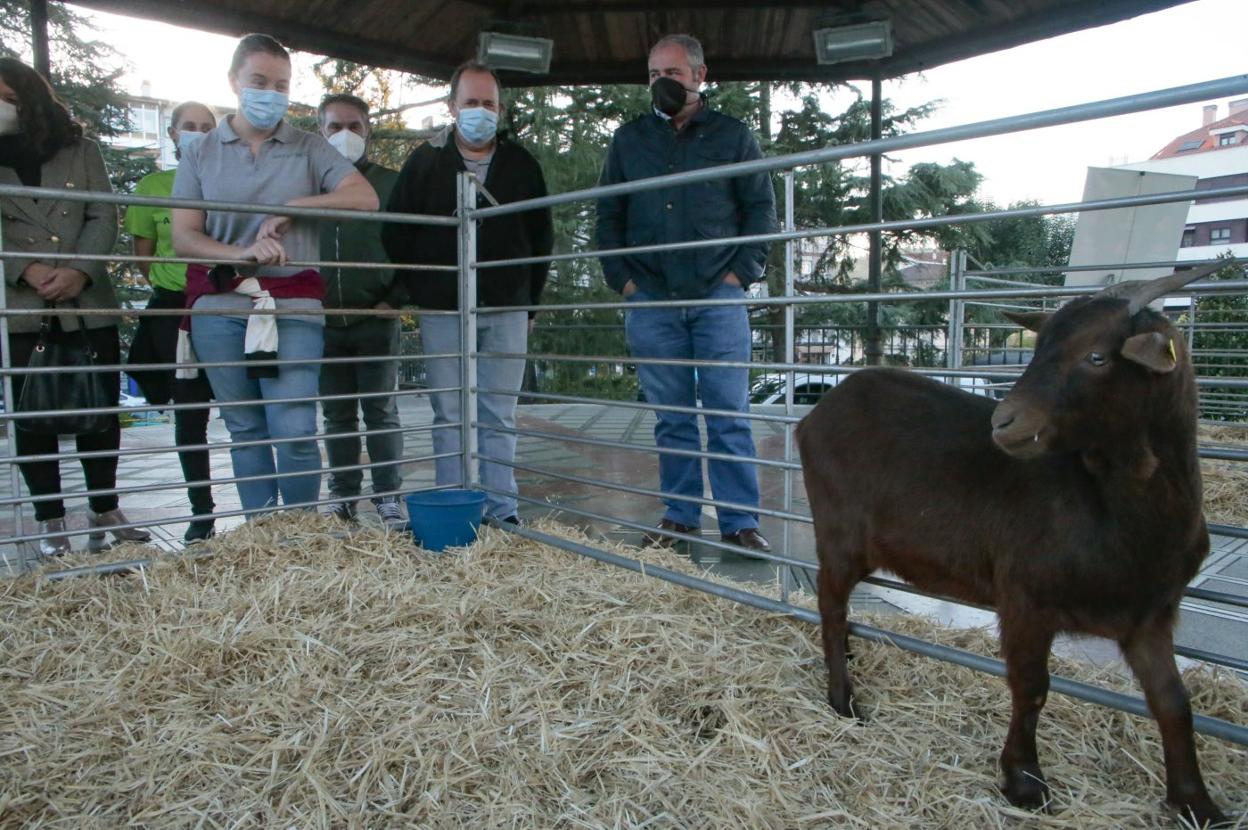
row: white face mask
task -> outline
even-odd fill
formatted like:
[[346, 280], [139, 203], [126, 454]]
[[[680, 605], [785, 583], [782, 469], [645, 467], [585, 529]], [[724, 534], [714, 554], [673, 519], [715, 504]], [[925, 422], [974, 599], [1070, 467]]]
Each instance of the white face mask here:
[[181, 153], [186, 151], [188, 147], [193, 146], [203, 139], [206, 133], [194, 131], [179, 131], [176, 143], [177, 150]]
[[0, 135], [13, 135], [20, 132], [20, 124], [18, 111], [16, 106], [6, 101], [0, 101]]
[[366, 140], [358, 134], [350, 130], [342, 129], [332, 135], [326, 140], [348, 160], [353, 163], [357, 162], [364, 154], [366, 146]]

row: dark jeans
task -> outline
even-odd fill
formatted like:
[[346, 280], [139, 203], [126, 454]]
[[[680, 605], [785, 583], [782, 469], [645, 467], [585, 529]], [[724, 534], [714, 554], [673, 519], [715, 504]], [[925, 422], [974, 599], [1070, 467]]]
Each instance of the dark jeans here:
[[[397, 356], [399, 348], [399, 321], [394, 318], [371, 318], [345, 327], [325, 326], [325, 357], [360, 357]], [[366, 431], [398, 428], [400, 425], [396, 397], [389, 395], [322, 402], [326, 435], [360, 431], [357, 410], [362, 413]], [[384, 392], [396, 390], [398, 360], [354, 363], [327, 363], [322, 365], [319, 385], [321, 395]], [[381, 464], [370, 469], [372, 492], [377, 493], [395, 491], [401, 487], [401, 476], [396, 462], [402, 455], [403, 435], [397, 432], [374, 434], [364, 436], [370, 463]], [[360, 464], [360, 437], [325, 438], [328, 460], [331, 467]], [[329, 494], [334, 497], [360, 496], [363, 479], [363, 470], [331, 472], [329, 483]]]
[[[59, 461], [49, 460], [18, 464], [31, 496], [53, 495], [62, 492]], [[87, 490], [112, 489], [116, 486], [117, 456], [81, 459]], [[20, 456], [59, 454], [59, 436], [36, 434], [15, 427], [16, 422], [9, 422], [14, 431], [16, 451]], [[120, 361], [119, 336], [117, 326], [87, 329], [88, 338], [100, 364], [117, 365]], [[118, 417], [112, 416], [110, 428], [101, 432], [76, 435], [76, 447], [79, 452], [117, 450], [120, 445], [120, 427]], [[38, 338], [37, 333], [10, 333], [11, 364], [15, 367], [27, 367]], [[65, 517], [64, 501], [57, 499], [33, 502], [36, 519], [42, 521]], [[98, 513], [116, 509], [119, 504], [117, 495], [89, 496], [90, 509]], [[120, 387], [120, 372], [106, 372], [105, 376], [113, 393], [109, 406], [117, 406]], [[20, 400], [25, 375], [13, 375], [13, 401]], [[76, 332], [55, 335], [63, 337], [79, 337]]]
[[[206, 370], [200, 370], [198, 378], [191, 380], [176, 380], [174, 368], [155, 371], [127, 371], [139, 385], [150, 404], [204, 403], [213, 399]], [[176, 345], [181, 318], [176, 316], [145, 316], [140, 319], [130, 350], [128, 364], [176, 364]], [[210, 484], [210, 457], [208, 449], [177, 452], [185, 480], [189, 485], [188, 492], [193, 514], [212, 513], [214, 506]], [[174, 411], [175, 439], [177, 446], [206, 445], [209, 408]], [[147, 308], [152, 309], [185, 308], [185, 293], [155, 287]]]

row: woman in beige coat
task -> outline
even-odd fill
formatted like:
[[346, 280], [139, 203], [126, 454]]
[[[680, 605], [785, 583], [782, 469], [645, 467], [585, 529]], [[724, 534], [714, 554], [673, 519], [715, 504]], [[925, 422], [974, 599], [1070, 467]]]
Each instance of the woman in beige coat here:
[[[104, 261], [76, 259], [79, 254], [97, 255], [111, 253], [117, 232], [117, 213], [114, 205], [40, 198], [0, 197], [3, 230], [5, 301], [10, 309], [39, 309], [50, 303], [62, 308], [75, 301], [82, 308], [118, 308]], [[98, 145], [84, 138], [81, 129], [44, 79], [31, 68], [12, 58], [0, 58], [0, 184], [88, 191], [111, 191]], [[89, 549], [104, 549], [108, 532], [117, 540], [146, 541], [151, 535], [145, 530], [116, 528], [127, 523], [115, 495], [89, 496]], [[51, 499], [33, 501], [39, 532], [52, 535], [39, 543], [42, 555], [59, 555], [70, 551], [63, 500]], [[120, 361], [117, 317], [86, 315], [87, 336], [100, 364], [117, 365]], [[12, 367], [26, 367], [35, 346], [41, 318], [25, 316], [9, 318], [9, 353]], [[62, 492], [58, 460], [21, 462], [20, 469], [31, 496], [55, 496]], [[88, 490], [108, 490], [116, 487], [117, 456], [81, 459]], [[14, 422], [17, 454], [55, 456], [58, 452], [58, 436], [30, 432]], [[118, 450], [121, 430], [115, 415], [106, 431], [75, 435], [78, 452]], [[56, 316], [51, 336], [79, 338], [77, 316]], [[119, 372], [105, 375], [116, 406], [120, 384]], [[52, 256], [35, 260], [8, 256], [13, 252], [55, 252]], [[24, 376], [13, 375], [14, 400], [20, 400]]]

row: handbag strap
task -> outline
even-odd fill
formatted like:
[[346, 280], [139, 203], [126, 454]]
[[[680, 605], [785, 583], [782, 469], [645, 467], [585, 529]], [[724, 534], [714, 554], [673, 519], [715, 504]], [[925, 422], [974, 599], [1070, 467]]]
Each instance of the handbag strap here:
[[[87, 331], [86, 321], [84, 315], [78, 314], [76, 318], [78, 323], [78, 331], [85, 351], [92, 363], [97, 359], [98, 355], [90, 341]], [[46, 346], [51, 333], [51, 322], [54, 315], [42, 315], [39, 332], [35, 347], [39, 351], [43, 351]], [[45, 310], [56, 309], [56, 303], [46, 300], [44, 304]], [[78, 300], [76, 298], [68, 302], [75, 308], [81, 310]]]

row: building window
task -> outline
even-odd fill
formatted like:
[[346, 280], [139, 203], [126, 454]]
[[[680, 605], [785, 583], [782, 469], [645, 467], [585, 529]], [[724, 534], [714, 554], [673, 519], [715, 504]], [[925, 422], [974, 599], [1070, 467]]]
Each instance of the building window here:
[[1230, 242], [1230, 227], [1211, 228], [1210, 235], [1210, 244], [1224, 244]]
[[137, 103], [130, 106], [129, 111], [130, 128], [129, 137], [151, 141], [156, 141], [159, 137], [159, 107], [155, 104]]
[[1188, 228], [1183, 231], [1180, 247], [1182, 248], [1193, 247], [1195, 240], [1195, 230], [1192, 228]]
[[1177, 152], [1189, 152], [1200, 148], [1204, 143], [1203, 138], [1201, 139], [1189, 140], [1184, 142], [1177, 148]]
[[1229, 146], [1237, 143], [1237, 136], [1234, 132], [1229, 134], [1226, 134], [1219, 137], [1219, 146]]

